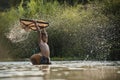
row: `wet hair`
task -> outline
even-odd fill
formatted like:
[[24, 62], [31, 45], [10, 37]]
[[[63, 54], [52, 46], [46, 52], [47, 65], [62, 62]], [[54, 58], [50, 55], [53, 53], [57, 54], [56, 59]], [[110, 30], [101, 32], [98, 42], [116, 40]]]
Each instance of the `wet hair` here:
[[47, 37], [48, 35], [46, 33], [42, 32], [41, 35], [42, 33], [42, 37], [45, 36]]

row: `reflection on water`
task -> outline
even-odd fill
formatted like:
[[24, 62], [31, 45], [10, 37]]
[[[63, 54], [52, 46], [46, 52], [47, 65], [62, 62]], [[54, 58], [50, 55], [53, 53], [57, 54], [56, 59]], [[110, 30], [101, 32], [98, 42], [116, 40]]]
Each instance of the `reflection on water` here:
[[32, 80], [120, 80], [120, 62], [99, 62], [81, 61], [54, 61], [53, 60], [52, 65], [33, 65], [29, 62], [0, 62], [0, 80]]

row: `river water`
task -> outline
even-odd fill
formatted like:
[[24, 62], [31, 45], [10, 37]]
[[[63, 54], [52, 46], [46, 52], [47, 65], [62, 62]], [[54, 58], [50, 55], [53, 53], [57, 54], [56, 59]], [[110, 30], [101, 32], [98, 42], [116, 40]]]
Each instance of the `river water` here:
[[29, 62], [0, 62], [0, 80], [120, 80], [120, 63], [119, 61], [111, 62], [103, 61], [105, 62], [95, 61], [52, 61], [52, 65], [33, 65]]

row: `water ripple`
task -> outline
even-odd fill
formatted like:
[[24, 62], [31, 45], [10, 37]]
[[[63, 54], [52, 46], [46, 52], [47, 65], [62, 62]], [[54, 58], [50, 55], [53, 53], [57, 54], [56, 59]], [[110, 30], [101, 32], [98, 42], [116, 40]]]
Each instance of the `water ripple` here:
[[[15, 80], [15, 79], [19, 80], [23, 80], [27, 79], [32, 80], [32, 79], [47, 80], [70, 80], [87, 80], [92, 77], [92, 80], [106, 80], [113, 75], [115, 76], [110, 80], [118, 80], [119, 77], [120, 79], [120, 66], [119, 64], [120, 62], [106, 62], [90, 61], [52, 61], [52, 65], [33, 65], [29, 62], [0, 62], [0, 80]], [[89, 77], [87, 78], [86, 79], [86, 74]], [[93, 76], [95, 75], [96, 77]], [[102, 78], [104, 79], [101, 79]]]

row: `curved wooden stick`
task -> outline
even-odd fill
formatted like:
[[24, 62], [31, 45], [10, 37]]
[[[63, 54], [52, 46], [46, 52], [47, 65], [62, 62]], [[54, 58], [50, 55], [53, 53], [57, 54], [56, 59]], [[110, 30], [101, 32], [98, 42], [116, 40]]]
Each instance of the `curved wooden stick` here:
[[37, 22], [39, 27], [41, 28], [45, 28], [49, 26], [49, 23], [41, 20], [34, 20], [24, 19], [20, 19], [20, 24], [21, 22], [24, 26], [25, 24], [25, 27], [27, 27], [35, 31], [36, 31], [35, 22]]

